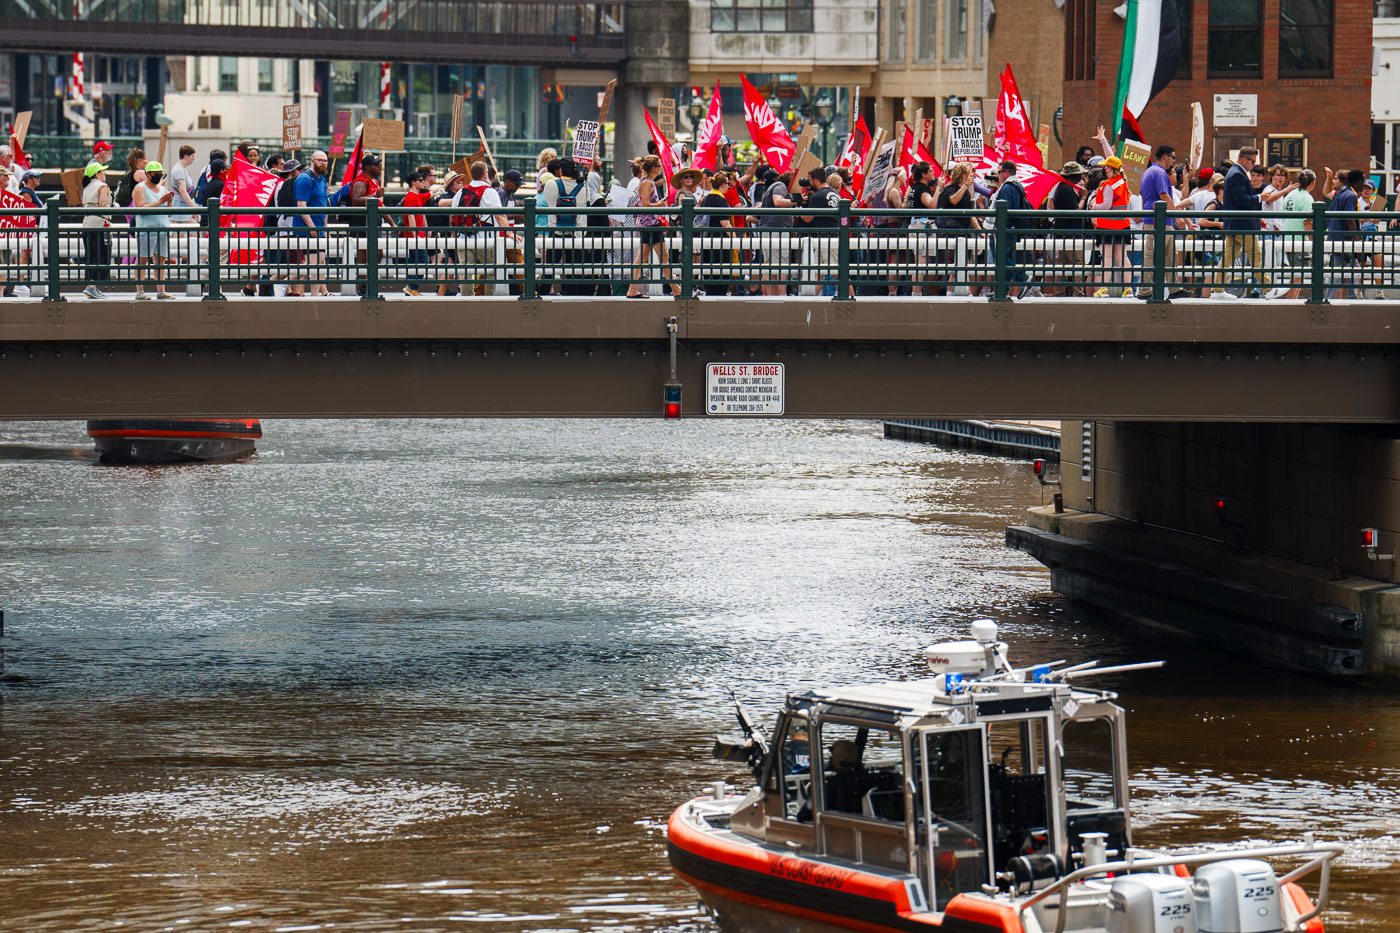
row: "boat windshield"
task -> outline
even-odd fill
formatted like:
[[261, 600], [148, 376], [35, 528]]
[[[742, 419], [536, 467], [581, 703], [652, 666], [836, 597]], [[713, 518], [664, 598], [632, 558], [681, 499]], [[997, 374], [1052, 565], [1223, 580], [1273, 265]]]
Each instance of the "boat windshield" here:
[[827, 721], [822, 724], [821, 732], [823, 787], [823, 806], [826, 811], [851, 814], [898, 822], [904, 822], [903, 765], [903, 744], [898, 733], [851, 724]]
[[1114, 762], [1114, 739], [1112, 721], [1105, 717], [1064, 721], [1061, 728], [1063, 753], [1062, 762], [1062, 776], [1067, 809], [1071, 811], [1115, 808], [1120, 805], [1116, 798]]
[[934, 893], [935, 908], [941, 911], [956, 894], [977, 890], [990, 880], [987, 859], [987, 817], [984, 779], [983, 734], [976, 727], [957, 730], [938, 729], [920, 730], [911, 737], [910, 774], [919, 790], [914, 800], [919, 821], [918, 838], [928, 846], [921, 846], [921, 874]]

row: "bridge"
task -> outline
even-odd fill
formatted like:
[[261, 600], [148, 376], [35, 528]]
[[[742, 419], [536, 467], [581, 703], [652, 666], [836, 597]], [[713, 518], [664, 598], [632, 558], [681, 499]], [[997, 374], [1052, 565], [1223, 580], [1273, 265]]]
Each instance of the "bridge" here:
[[41, 419], [136, 416], [389, 417], [660, 417], [662, 385], [670, 378], [671, 321], [686, 416], [701, 417], [707, 362], [782, 362], [785, 369], [786, 418], [973, 417], [1106, 420], [1400, 422], [1400, 328], [1391, 302], [1183, 301], [1161, 304], [1064, 298], [998, 302], [974, 299], [894, 297], [843, 302], [820, 297], [629, 300], [607, 297], [337, 298], [5, 301], [0, 312], [0, 419]]
[[92, 0], [76, 5], [65, 0], [0, 0], [0, 28], [10, 49], [70, 54], [76, 48], [102, 53], [160, 55], [223, 55], [381, 61], [509, 63], [586, 66], [615, 65], [627, 58], [623, 2], [566, 2], [562, 0], [303, 0]]

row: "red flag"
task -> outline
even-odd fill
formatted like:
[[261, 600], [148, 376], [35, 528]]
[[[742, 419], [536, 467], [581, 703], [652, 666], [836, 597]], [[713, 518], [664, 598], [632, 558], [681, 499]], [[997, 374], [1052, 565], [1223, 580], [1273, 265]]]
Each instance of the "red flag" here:
[[645, 121], [657, 148], [664, 175], [668, 185], [671, 178], [679, 168], [679, 163], [674, 149], [658, 128], [649, 113], [644, 107]]
[[916, 154], [917, 160], [927, 162], [932, 166], [935, 176], [939, 178], [945, 177], [945, 171], [941, 165], [928, 151], [922, 143], [918, 143], [916, 149]]
[[[232, 172], [226, 182], [221, 203], [231, 207], [244, 208], [260, 208], [266, 206], [279, 180], [275, 175], [249, 162], [241, 152], [235, 152]], [[263, 215], [259, 214], [224, 215], [220, 226], [239, 228], [257, 228], [263, 225]], [[260, 261], [260, 251], [253, 249], [231, 249], [229, 262], [235, 264], [254, 263]]]
[[1026, 163], [1043, 169], [1043, 158], [1038, 147], [1035, 135], [1031, 130], [1023, 102], [1009, 64], [1001, 75], [1001, 90], [996, 118], [995, 139], [996, 150], [1019, 164]]
[[357, 141], [350, 159], [347, 164], [345, 173], [342, 179], [341, 185], [344, 186], [352, 183], [359, 170], [362, 151], [363, 134], [361, 133]]
[[698, 146], [691, 163], [692, 167], [714, 171], [717, 163], [719, 141], [723, 134], [723, 128], [721, 114], [720, 84], [717, 80], [710, 102], [708, 113], [698, 132]]
[[745, 121], [751, 137], [766, 162], [780, 173], [786, 172], [791, 168], [796, 148], [795, 143], [769, 106], [766, 100], [748, 80], [745, 75], [740, 74], [743, 88]]
[[857, 171], [863, 166], [871, 141], [870, 135], [864, 123], [863, 117], [860, 117], [848, 137], [840, 155], [835, 163], [836, 167], [850, 169]]
[[[1040, 206], [1052, 190], [1054, 186], [1065, 179], [1057, 173], [1017, 161], [1017, 171], [1015, 178], [1025, 190], [1031, 205]], [[984, 146], [984, 156], [977, 166], [977, 172], [979, 176], [997, 171], [1002, 161], [1007, 158], [1016, 161], [1012, 156], [1002, 154]]]
[[7, 209], [27, 210], [32, 212], [28, 215], [10, 215], [0, 216], [0, 228], [36, 228], [38, 223], [38, 213], [33, 204], [3, 188], [0, 188], [0, 208]]
[[15, 136], [11, 134], [10, 139], [10, 146], [14, 163], [19, 166], [25, 168], [32, 167], [29, 158], [25, 155], [19, 142]]

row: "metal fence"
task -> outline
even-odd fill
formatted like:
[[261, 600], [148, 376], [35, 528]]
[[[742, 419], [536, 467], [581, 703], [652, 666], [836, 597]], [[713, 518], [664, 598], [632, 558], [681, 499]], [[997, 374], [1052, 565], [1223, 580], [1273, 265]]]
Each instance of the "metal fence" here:
[[[689, 200], [669, 208], [539, 208], [533, 200], [503, 210], [389, 207], [373, 199], [361, 208], [229, 209], [214, 203], [194, 214], [174, 208], [94, 209], [61, 207], [56, 198], [42, 211], [0, 210], [0, 272], [7, 294], [59, 297], [94, 286], [100, 291], [150, 297], [160, 292], [217, 299], [229, 294], [342, 294], [376, 298], [391, 292], [538, 297], [554, 295], [664, 296], [733, 295], [824, 295], [839, 300], [901, 295], [971, 297], [998, 300], [1031, 296], [1137, 297], [1155, 302], [1187, 297], [1389, 298], [1400, 297], [1400, 213], [1331, 213], [1318, 203], [1312, 212], [1283, 219], [1297, 228], [1228, 230], [1210, 224], [1279, 220], [1279, 213], [1205, 212], [1113, 213], [1113, 218], [1136, 217], [1141, 229], [1102, 229], [1091, 226], [1104, 213], [1028, 211], [880, 211], [853, 209], [847, 201], [834, 209], [701, 209]], [[423, 215], [427, 226], [403, 225], [409, 215]]]

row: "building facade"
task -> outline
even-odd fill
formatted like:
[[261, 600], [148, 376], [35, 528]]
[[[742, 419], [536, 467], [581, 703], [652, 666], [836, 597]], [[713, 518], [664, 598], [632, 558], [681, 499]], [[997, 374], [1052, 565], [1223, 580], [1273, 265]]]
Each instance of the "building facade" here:
[[[1204, 161], [1218, 166], [1244, 145], [1257, 145], [1266, 161], [1338, 169], [1364, 167], [1371, 142], [1372, 0], [1167, 0], [1175, 3], [1183, 39], [1177, 77], [1148, 106], [1140, 120], [1148, 145], [1170, 144], [1183, 154], [1191, 143], [1191, 103], [1201, 102], [1205, 124]], [[1111, 125], [1125, 23], [1112, 4], [1090, 0], [1065, 0], [1064, 138], [1066, 151], [1090, 142], [1098, 125]]]
[[1386, 195], [1394, 195], [1400, 183], [1400, 0], [1377, 0], [1373, 25], [1372, 87], [1371, 98], [1372, 123], [1371, 130], [1371, 170]]

